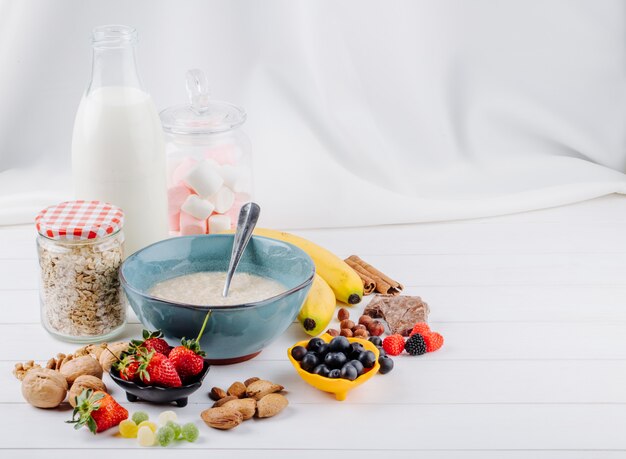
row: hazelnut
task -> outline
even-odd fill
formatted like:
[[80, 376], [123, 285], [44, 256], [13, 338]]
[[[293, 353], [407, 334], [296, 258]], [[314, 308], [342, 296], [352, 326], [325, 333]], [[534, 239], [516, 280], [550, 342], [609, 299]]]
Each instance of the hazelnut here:
[[353, 333], [354, 337], [362, 338], [366, 338], [369, 336], [367, 331], [362, 329], [358, 329], [360, 330], [357, 330]]
[[350, 329], [346, 328], [342, 328], [340, 332], [340, 335], [346, 337], [353, 337], [353, 333]]
[[384, 328], [383, 324], [378, 321], [373, 321], [367, 326], [369, 333], [373, 336], [379, 336], [383, 334], [384, 332]]
[[338, 320], [341, 321], [348, 319], [349, 319], [350, 315], [349, 311], [348, 310], [344, 308], [340, 308], [337, 315]]
[[374, 320], [369, 316], [367, 315], [361, 315], [359, 319], [359, 324], [365, 325], [366, 326]]
[[354, 332], [358, 330], [363, 330], [367, 331], [367, 327], [366, 326], [361, 324], [356, 324], [352, 329], [353, 333]]
[[346, 328], [352, 330], [352, 327], [353, 329], [355, 325], [354, 322], [348, 319], [346, 319], [342, 321], [341, 320], [340, 327], [342, 329]]
[[329, 329], [325, 332], [329, 335], [333, 337], [339, 336], [340, 334], [340, 332], [338, 330], [334, 329]]
[[60, 405], [67, 395], [68, 384], [64, 376], [52, 369], [36, 368], [29, 371], [23, 379], [21, 388], [22, 394], [26, 401], [32, 405], [39, 408], [54, 408]]

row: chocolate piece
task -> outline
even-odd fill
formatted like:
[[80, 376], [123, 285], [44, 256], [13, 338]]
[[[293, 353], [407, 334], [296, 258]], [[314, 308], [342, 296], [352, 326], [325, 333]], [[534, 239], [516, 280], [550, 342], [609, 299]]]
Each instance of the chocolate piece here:
[[428, 317], [429, 309], [428, 305], [420, 297], [414, 296], [398, 296], [377, 294], [371, 301], [365, 309], [364, 314], [374, 318], [380, 318], [386, 321], [392, 334], [400, 334], [407, 337], [415, 324], [419, 322], [426, 322]]

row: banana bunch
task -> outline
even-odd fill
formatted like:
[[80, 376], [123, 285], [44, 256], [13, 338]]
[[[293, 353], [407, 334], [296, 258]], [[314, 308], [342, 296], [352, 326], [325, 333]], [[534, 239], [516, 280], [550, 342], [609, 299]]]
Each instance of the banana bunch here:
[[325, 329], [333, 317], [337, 301], [352, 305], [360, 302], [363, 296], [363, 282], [356, 272], [341, 259], [331, 252], [308, 240], [289, 233], [256, 227], [253, 234], [283, 241], [297, 246], [311, 257], [316, 267], [316, 274], [310, 291], [302, 307], [298, 318], [306, 333], [313, 336], [317, 335]]

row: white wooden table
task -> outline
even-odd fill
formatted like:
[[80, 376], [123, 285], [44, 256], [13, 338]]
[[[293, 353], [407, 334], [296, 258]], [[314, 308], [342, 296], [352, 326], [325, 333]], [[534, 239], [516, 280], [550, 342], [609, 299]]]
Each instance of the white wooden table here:
[[[612, 196], [565, 207], [504, 217], [472, 221], [353, 229], [298, 231], [341, 255], [357, 254], [407, 285], [406, 293], [422, 296], [431, 306], [430, 326], [444, 335], [447, 342], [442, 350], [420, 357], [398, 356], [393, 373], [377, 376], [340, 402], [306, 385], [297, 376], [284, 355], [287, 347], [303, 336], [297, 324], [253, 361], [233, 366], [212, 368], [203, 387], [179, 413], [180, 420], [197, 422], [202, 436], [195, 444], [179, 444], [186, 457], [299, 458], [341, 457], [370, 458], [426, 457], [431, 458], [609, 458], [626, 456], [626, 199]], [[161, 458], [178, 451], [162, 448], [137, 451], [112, 451], [138, 448], [136, 441], [117, 438], [112, 431], [94, 437], [86, 431], [75, 432], [65, 421], [70, 417], [70, 407], [49, 411], [35, 409], [22, 400], [19, 383], [10, 373], [15, 362], [33, 359], [44, 361], [58, 352], [72, 351], [76, 346], [54, 340], [40, 327], [37, 291], [37, 270], [32, 227], [0, 228], [0, 453], [3, 458], [39, 457], [98, 458], [135, 454]], [[207, 392], [212, 385], [222, 386], [256, 375], [287, 386], [290, 407], [274, 419], [249, 421], [228, 433], [204, 427], [198, 414], [210, 404]], [[124, 395], [106, 376], [106, 383], [129, 410], [143, 409], [155, 415], [164, 408], [126, 403]], [[142, 328], [132, 316], [124, 337], [136, 336]]]

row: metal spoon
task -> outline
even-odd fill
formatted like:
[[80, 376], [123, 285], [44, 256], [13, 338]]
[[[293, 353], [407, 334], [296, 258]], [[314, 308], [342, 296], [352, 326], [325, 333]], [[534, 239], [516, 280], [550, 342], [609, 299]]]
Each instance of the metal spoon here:
[[260, 211], [259, 205], [253, 202], [248, 202], [242, 206], [239, 214], [238, 221], [235, 233], [229, 266], [223, 291], [223, 297], [227, 296], [231, 281], [241, 258], [250, 239], [259, 217]]

